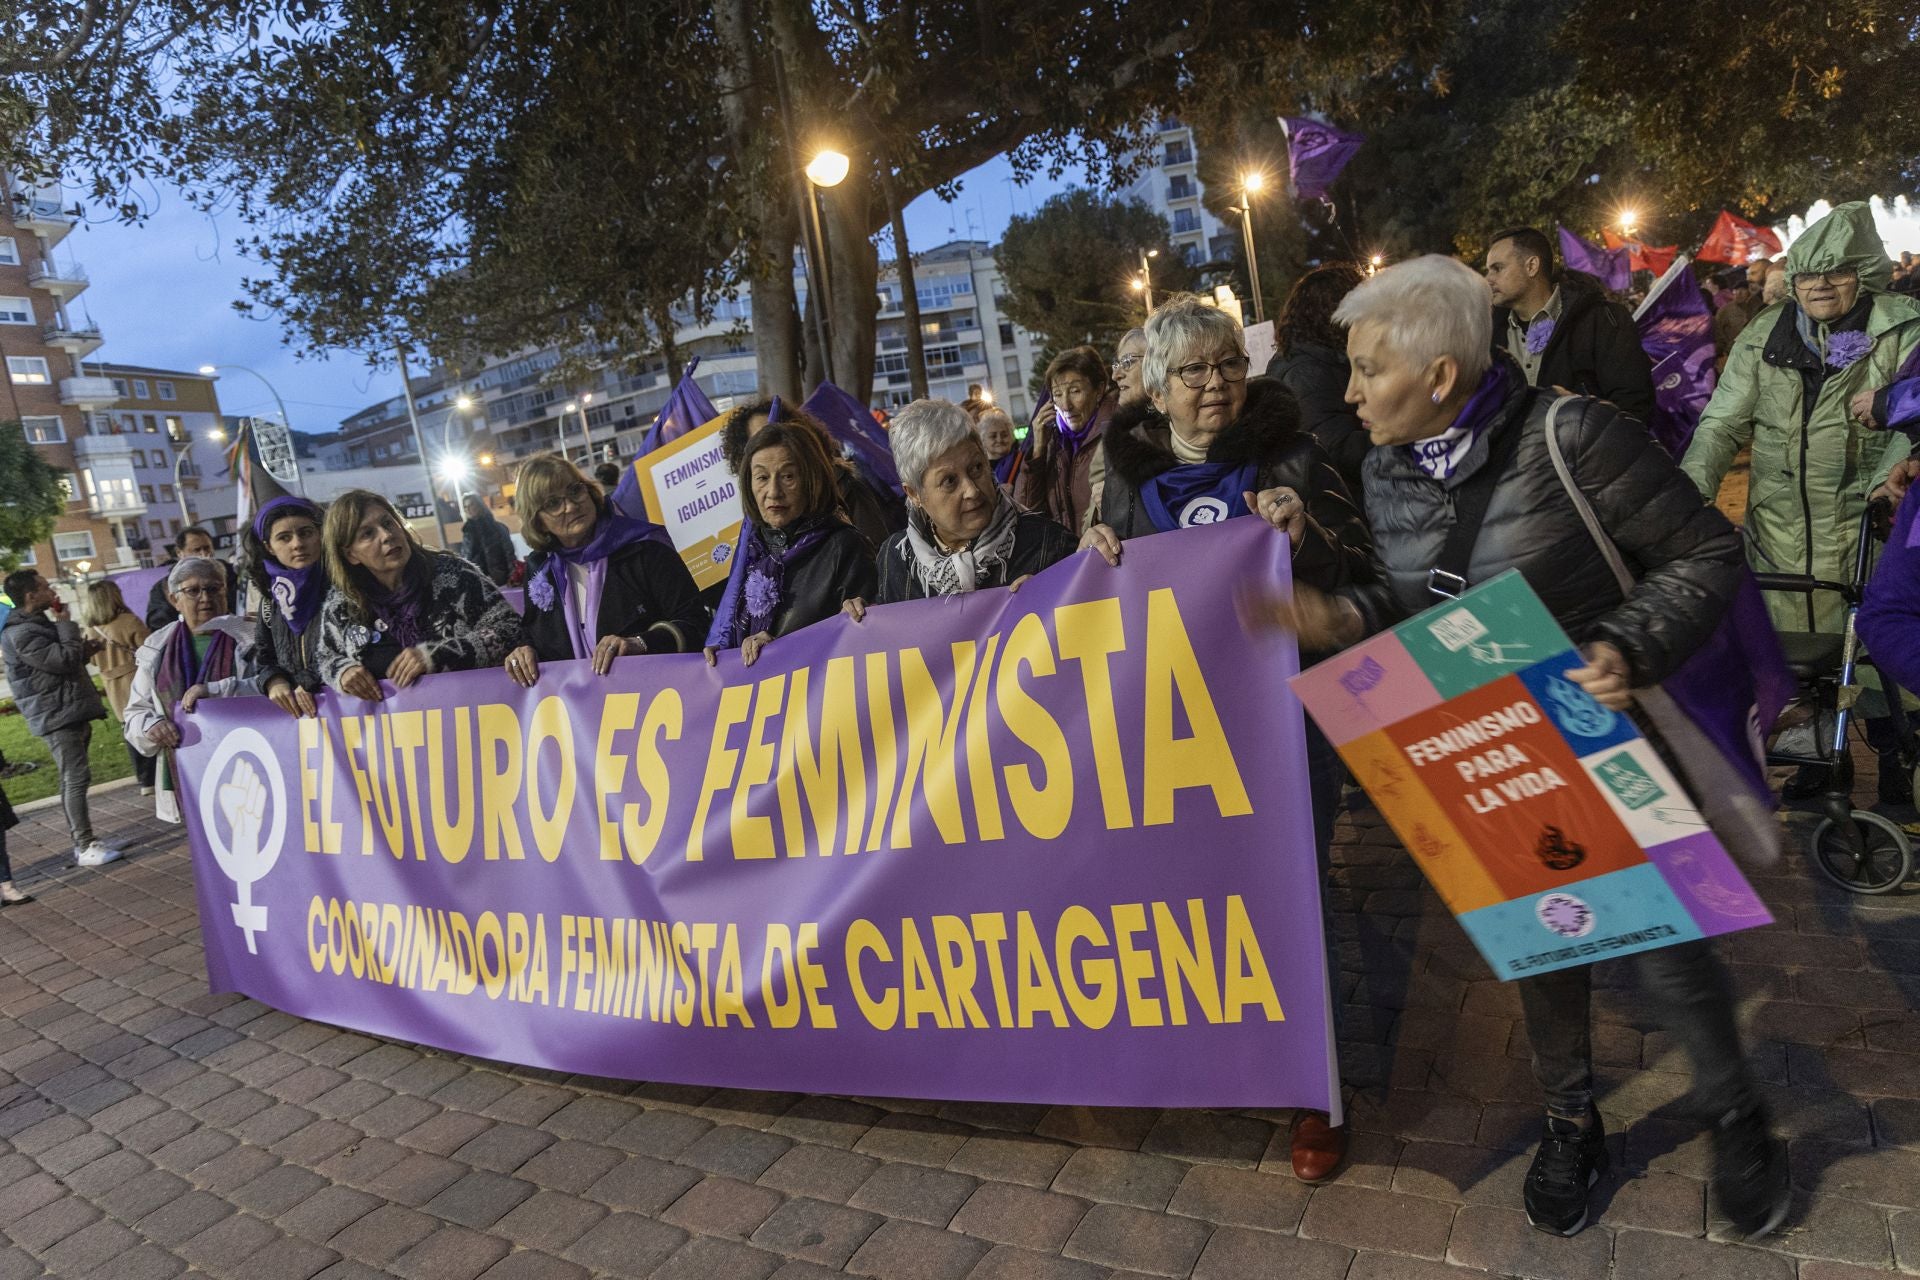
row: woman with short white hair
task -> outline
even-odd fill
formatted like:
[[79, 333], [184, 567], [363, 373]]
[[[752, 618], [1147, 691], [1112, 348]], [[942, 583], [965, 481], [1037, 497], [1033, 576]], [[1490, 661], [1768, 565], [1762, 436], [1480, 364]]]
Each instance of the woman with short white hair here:
[[1022, 511], [998, 485], [978, 428], [964, 409], [946, 400], [922, 399], [903, 408], [893, 419], [887, 434], [908, 500], [908, 528], [888, 539], [878, 554], [879, 584], [873, 601], [848, 600], [843, 611], [860, 620], [867, 604], [961, 594], [988, 587], [1017, 586], [1028, 577], [1071, 555], [1077, 545], [1066, 529], [1044, 514]]
[[[1352, 373], [1347, 393], [1374, 445], [1364, 464], [1365, 503], [1392, 595], [1386, 614], [1366, 617], [1348, 601], [1328, 602], [1305, 588], [1275, 612], [1301, 633], [1303, 644], [1344, 644], [1516, 568], [1585, 655], [1587, 664], [1565, 674], [1602, 705], [1620, 712], [1632, 707], [1631, 689], [1666, 679], [1718, 627], [1742, 577], [1740, 534], [1698, 492], [1640, 423], [1600, 400], [1532, 388], [1509, 356], [1492, 350], [1489, 293], [1478, 274], [1457, 260], [1429, 255], [1390, 267], [1348, 293], [1334, 316], [1345, 327]], [[1689, 1052], [1695, 1071], [1695, 1094], [1712, 1109], [1716, 1198], [1741, 1235], [1751, 1239], [1777, 1228], [1789, 1207], [1787, 1165], [1743, 1056], [1731, 987], [1707, 940], [1696, 940], [1632, 956], [1642, 983], [1662, 1009], [1664, 1026]], [[1524, 1206], [1534, 1227], [1569, 1236], [1586, 1225], [1588, 1188], [1608, 1164], [1602, 1123], [1594, 1105], [1589, 1022], [1591, 969], [1580, 966], [1517, 980], [1537, 1078], [1547, 1099], [1542, 1141], [1524, 1184]], [[1575, 485], [1607, 537], [1641, 577], [1625, 594], [1571, 495]]]

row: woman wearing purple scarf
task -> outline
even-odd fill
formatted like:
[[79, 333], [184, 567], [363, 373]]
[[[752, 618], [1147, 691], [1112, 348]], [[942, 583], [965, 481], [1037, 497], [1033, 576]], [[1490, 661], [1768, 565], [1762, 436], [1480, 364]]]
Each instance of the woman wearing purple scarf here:
[[522, 532], [530, 547], [521, 644], [506, 656], [505, 670], [518, 684], [531, 688], [538, 678], [540, 661], [590, 660], [594, 673], [606, 675], [617, 657], [691, 651], [699, 644], [708, 623], [690, 572], [657, 525], [629, 517], [607, 503], [600, 488], [568, 460], [554, 453], [530, 458], [518, 472], [514, 501], [524, 520]]
[[715, 664], [720, 649], [740, 648], [743, 665], [751, 666], [770, 640], [839, 613], [845, 600], [873, 597], [878, 582], [873, 549], [839, 509], [833, 464], [818, 433], [796, 424], [772, 422], [747, 441], [738, 473], [746, 480], [742, 497], [746, 514], [728, 582], [704, 646], [709, 666]]
[[325, 686], [316, 667], [318, 629], [315, 625], [330, 586], [323, 561], [322, 507], [302, 497], [282, 496], [266, 501], [242, 535], [247, 574], [260, 600], [249, 661], [258, 689], [291, 716], [316, 715], [314, 697]]
[[316, 668], [328, 685], [349, 696], [367, 701], [382, 700], [381, 679], [403, 690], [427, 674], [494, 666], [520, 642], [520, 618], [484, 573], [460, 557], [423, 548], [388, 499], [368, 490], [350, 490], [333, 500], [322, 529], [331, 588], [321, 608]]

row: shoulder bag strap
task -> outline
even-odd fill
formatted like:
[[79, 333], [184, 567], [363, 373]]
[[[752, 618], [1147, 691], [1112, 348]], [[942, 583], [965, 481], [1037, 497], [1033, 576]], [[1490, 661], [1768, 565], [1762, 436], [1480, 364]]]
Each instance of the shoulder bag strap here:
[[1514, 423], [1492, 441], [1488, 457], [1479, 470], [1451, 490], [1454, 520], [1437, 561], [1429, 571], [1428, 588], [1437, 597], [1451, 599], [1461, 595], [1471, 584], [1467, 576], [1472, 553], [1500, 476], [1516, 450], [1527, 421], [1524, 414]]
[[1557, 436], [1557, 418], [1562, 407], [1575, 397], [1559, 397], [1550, 408], [1546, 428], [1546, 439], [1550, 458], [1557, 474], [1574, 507], [1598, 549], [1615, 577], [1623, 596], [1631, 592], [1636, 583], [1613, 541], [1605, 531], [1570, 469]]

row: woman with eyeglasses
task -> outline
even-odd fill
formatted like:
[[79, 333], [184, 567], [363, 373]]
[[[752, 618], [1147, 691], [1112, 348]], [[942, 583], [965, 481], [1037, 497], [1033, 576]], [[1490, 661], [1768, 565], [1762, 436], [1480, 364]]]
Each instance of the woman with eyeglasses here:
[[[1710, 503], [1741, 448], [1752, 447], [1744, 523], [1749, 558], [1755, 571], [1807, 575], [1828, 581], [1849, 582], [1860, 524], [1869, 502], [1912, 446], [1904, 434], [1874, 429], [1855, 414], [1854, 398], [1888, 385], [1920, 343], [1920, 301], [1889, 291], [1890, 265], [1867, 203], [1842, 204], [1795, 239], [1785, 262], [1791, 297], [1757, 315], [1734, 342], [1726, 367], [1682, 461], [1682, 469]], [[1845, 603], [1833, 592], [1766, 596], [1776, 627], [1785, 632], [1840, 632], [1845, 626]], [[1898, 743], [1890, 722], [1877, 715], [1867, 721], [1868, 741], [1882, 752], [1881, 800], [1898, 804], [1911, 798], [1910, 773], [1898, 766]], [[1807, 799], [1824, 791], [1829, 777], [1824, 766], [1804, 766], [1785, 786], [1788, 799]]]
[[594, 674], [605, 675], [619, 657], [692, 651], [704, 637], [707, 621], [695, 584], [682, 559], [656, 525], [624, 515], [607, 502], [600, 488], [566, 458], [550, 453], [531, 457], [519, 470], [514, 501], [527, 520], [522, 531], [530, 547], [522, 640], [505, 658], [506, 673], [524, 688], [535, 685], [541, 661], [589, 660]]
[[[1346, 609], [1355, 595], [1384, 595], [1367, 525], [1328, 454], [1301, 428], [1298, 405], [1284, 386], [1267, 378], [1251, 378], [1241, 325], [1232, 316], [1190, 295], [1162, 303], [1147, 322], [1142, 376], [1146, 399], [1118, 411], [1104, 441], [1106, 472], [1099, 520], [1080, 542], [1119, 566], [1124, 540], [1247, 516], [1260, 518], [1291, 543], [1292, 578]], [[1337, 755], [1309, 720], [1305, 729], [1316, 846], [1323, 874], [1329, 865], [1332, 828], [1343, 776]], [[1303, 1113], [1292, 1135], [1293, 1168], [1301, 1181], [1316, 1182], [1331, 1176], [1346, 1152], [1346, 1129], [1329, 1127], [1326, 1117]], [[1303, 653], [1303, 667], [1316, 659]]]
[[520, 642], [521, 620], [486, 574], [461, 557], [424, 548], [387, 498], [367, 490], [350, 490], [333, 500], [322, 528], [331, 589], [321, 609], [317, 670], [326, 683], [345, 695], [366, 701], [382, 701], [381, 679], [403, 690], [427, 674], [492, 667]]
[[1117, 345], [1111, 369], [1119, 405], [1123, 407], [1146, 399], [1141, 367], [1146, 352], [1146, 337], [1144, 328], [1132, 328], [1124, 335]]
[[1014, 495], [1024, 508], [1043, 512], [1077, 535], [1087, 530], [1099, 510], [1101, 441], [1118, 402], [1108, 365], [1093, 347], [1083, 346], [1070, 349], [1055, 357], [1047, 369], [1046, 380], [1051, 398], [1037, 411], [1029, 439], [1029, 458]]

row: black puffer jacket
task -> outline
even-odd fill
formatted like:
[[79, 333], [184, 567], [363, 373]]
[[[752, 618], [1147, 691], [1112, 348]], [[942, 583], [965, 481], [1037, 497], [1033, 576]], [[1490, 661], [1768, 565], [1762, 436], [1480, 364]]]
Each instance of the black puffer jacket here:
[[[1558, 386], [1574, 393], [1606, 400], [1645, 423], [1656, 406], [1650, 360], [1643, 348], [1632, 316], [1626, 307], [1607, 298], [1597, 283], [1581, 272], [1564, 272], [1558, 286], [1562, 296], [1562, 311], [1541, 357], [1536, 385], [1547, 390]], [[1503, 350], [1508, 340], [1510, 309], [1501, 307], [1494, 310], [1494, 341]]]
[[1639, 583], [1626, 599], [1555, 472], [1543, 432], [1555, 394], [1518, 386], [1445, 484], [1422, 473], [1405, 447], [1377, 447], [1364, 467], [1367, 508], [1398, 616], [1419, 612], [1439, 602], [1427, 584], [1454, 525], [1452, 489], [1482, 468], [1503, 438], [1518, 432], [1467, 563], [1469, 583], [1478, 584], [1516, 567], [1574, 641], [1608, 640], [1628, 658], [1636, 685], [1662, 681], [1714, 631], [1734, 595], [1744, 562], [1739, 533], [1716, 509], [1701, 502], [1696, 489], [1643, 427], [1603, 401], [1574, 397], [1560, 412], [1557, 425], [1562, 451], [1583, 493]]
[[1344, 400], [1350, 377], [1350, 367], [1344, 352], [1310, 341], [1295, 341], [1285, 353], [1274, 356], [1266, 370], [1267, 376], [1283, 383], [1298, 402], [1302, 427], [1326, 450], [1354, 497], [1361, 497], [1362, 463], [1373, 446], [1353, 407]]
[[[1370, 586], [1380, 580], [1367, 525], [1329, 456], [1299, 425], [1299, 411], [1291, 392], [1274, 380], [1256, 377], [1247, 382], [1247, 399], [1239, 419], [1221, 431], [1208, 451], [1208, 463], [1257, 464], [1254, 491], [1287, 485], [1299, 494], [1319, 529], [1311, 529], [1292, 558], [1295, 579], [1332, 593]], [[1100, 519], [1123, 540], [1159, 532], [1142, 502], [1140, 488], [1147, 480], [1179, 464], [1171, 448], [1169, 422], [1145, 400], [1119, 409], [1105, 435], [1106, 469]]]

